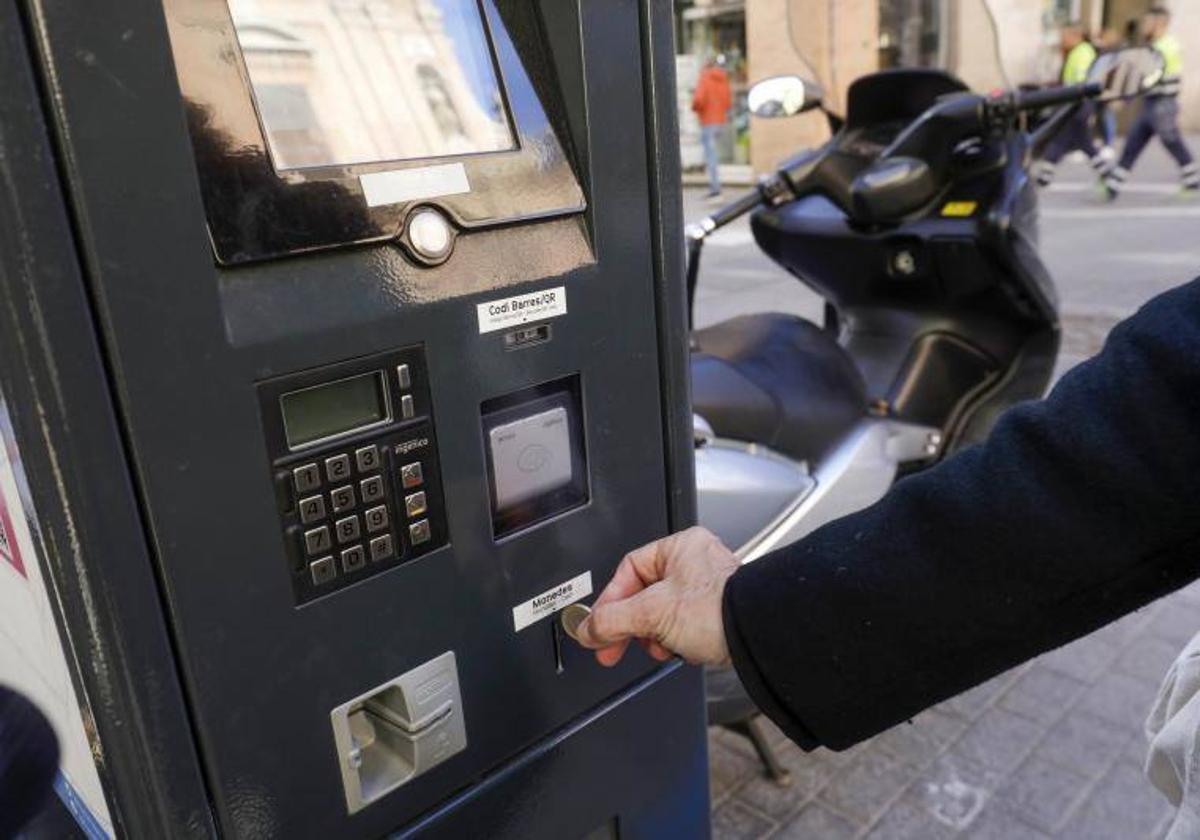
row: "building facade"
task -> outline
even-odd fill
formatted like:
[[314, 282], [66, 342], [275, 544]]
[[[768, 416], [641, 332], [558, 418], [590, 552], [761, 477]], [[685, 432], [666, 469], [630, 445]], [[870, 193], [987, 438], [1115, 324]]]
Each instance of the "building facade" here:
[[[724, 164], [750, 164], [755, 172], [766, 172], [798, 148], [822, 141], [829, 131], [821, 114], [809, 114], [789, 120], [754, 120], [745, 111], [745, 91], [754, 80], [789, 72], [815, 78], [825, 87], [832, 110], [842, 109], [846, 88], [855, 78], [878, 69], [897, 66], [945, 67], [977, 90], [1052, 82], [1059, 72], [1058, 28], [1067, 21], [1079, 21], [1096, 36], [1109, 27], [1122, 35], [1128, 22], [1150, 7], [1154, 0], [678, 0], [677, 5], [677, 40], [684, 167], [700, 165], [699, 132], [690, 108], [690, 93], [704, 59], [721, 53], [728, 58], [736, 99], [723, 157]], [[1184, 129], [1200, 132], [1200, 1], [1176, 0], [1168, 4], [1174, 14], [1173, 31], [1182, 43], [1190, 72], [1185, 72], [1182, 100]]]

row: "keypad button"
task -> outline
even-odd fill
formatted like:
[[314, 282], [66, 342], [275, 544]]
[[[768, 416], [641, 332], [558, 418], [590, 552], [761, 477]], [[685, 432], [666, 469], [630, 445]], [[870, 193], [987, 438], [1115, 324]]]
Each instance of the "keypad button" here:
[[402, 364], [397, 367], [397, 376], [399, 387], [403, 390], [408, 390], [412, 385], [409, 365]]
[[349, 455], [345, 454], [341, 454], [326, 459], [325, 463], [328, 479], [332, 482], [342, 481], [350, 477], [351, 473], [351, 468]]
[[331, 556], [326, 556], [309, 564], [309, 568], [312, 581], [314, 585], [321, 585], [333, 580], [336, 576], [336, 568], [334, 564], [334, 558]]
[[423, 482], [423, 471], [421, 462], [415, 462], [403, 466], [401, 469], [401, 478], [404, 489], [408, 489], [420, 486]]
[[424, 519], [414, 523], [409, 526], [409, 534], [411, 543], [415, 546], [431, 541], [431, 531], [429, 521]]
[[319, 495], [302, 498], [298, 504], [302, 524], [311, 524], [324, 519], [326, 512], [326, 507], [324, 498]]
[[311, 556], [319, 554], [329, 550], [332, 544], [329, 528], [323, 526], [309, 530], [304, 533], [304, 540], [306, 553]]
[[356, 463], [359, 472], [370, 472], [378, 469], [380, 462], [379, 451], [377, 445], [371, 445], [359, 448], [355, 452]]
[[362, 545], [357, 545], [341, 551], [341, 560], [343, 571], [347, 573], [359, 570], [365, 566], [365, 551]]
[[381, 505], [365, 511], [364, 516], [368, 533], [376, 533], [388, 527], [388, 514], [386, 506]]
[[332, 508], [335, 513], [339, 513], [353, 508], [355, 504], [355, 496], [353, 487], [350, 484], [331, 491], [330, 496], [332, 504]]
[[360, 482], [361, 497], [364, 503], [374, 502], [384, 498], [385, 492], [383, 481], [381, 476], [374, 476]]
[[374, 538], [370, 542], [370, 558], [372, 562], [378, 562], [391, 559], [395, 553], [393, 536], [390, 534], [385, 534]]
[[356, 515], [337, 520], [336, 525], [337, 540], [341, 544], [352, 542], [358, 539], [361, 533], [361, 528], [360, 521]]
[[407, 394], [402, 396], [401, 401], [401, 411], [402, 419], [412, 419], [415, 415], [415, 405], [413, 396]]
[[408, 517], [416, 517], [424, 514], [427, 510], [426, 493], [421, 491], [410, 495], [405, 498], [405, 503], [406, 513]]
[[320, 474], [317, 464], [312, 463], [298, 467], [293, 470], [293, 482], [297, 493], [306, 493], [315, 490], [321, 486]]

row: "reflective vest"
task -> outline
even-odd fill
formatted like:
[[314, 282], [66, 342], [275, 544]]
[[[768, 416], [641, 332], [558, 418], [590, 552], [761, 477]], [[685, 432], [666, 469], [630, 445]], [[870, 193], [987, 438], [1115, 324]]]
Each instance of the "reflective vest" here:
[[1182, 82], [1183, 62], [1182, 49], [1177, 39], [1173, 36], [1168, 34], [1161, 37], [1154, 42], [1152, 46], [1163, 57], [1165, 64], [1164, 78], [1160, 85], [1153, 91], [1153, 95], [1164, 96], [1174, 96], [1180, 92]]
[[1088, 73], [1097, 56], [1097, 52], [1092, 44], [1086, 41], [1082, 41], [1070, 50], [1064, 62], [1061, 79], [1064, 84], [1078, 84], [1086, 81]]

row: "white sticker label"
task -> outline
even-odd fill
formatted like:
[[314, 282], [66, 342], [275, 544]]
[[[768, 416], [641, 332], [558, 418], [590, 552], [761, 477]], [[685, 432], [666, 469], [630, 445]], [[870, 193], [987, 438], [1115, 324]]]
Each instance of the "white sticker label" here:
[[400, 170], [370, 173], [360, 176], [360, 184], [369, 207], [373, 207], [471, 192], [465, 167], [460, 163], [455, 163]]
[[565, 287], [557, 287], [529, 294], [497, 299], [477, 305], [478, 327], [481, 334], [567, 314]]
[[519, 631], [587, 596], [592, 593], [592, 577], [589, 571], [550, 589], [513, 608], [514, 631]]

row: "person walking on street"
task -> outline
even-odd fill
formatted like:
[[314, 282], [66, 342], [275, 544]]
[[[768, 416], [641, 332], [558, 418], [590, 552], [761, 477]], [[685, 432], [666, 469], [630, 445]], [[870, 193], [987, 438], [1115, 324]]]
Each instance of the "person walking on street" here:
[[728, 113], [733, 102], [729, 77], [723, 66], [723, 56], [708, 60], [701, 75], [693, 96], [692, 107], [700, 122], [705, 160], [709, 184], [708, 197], [720, 196], [721, 189], [719, 171], [718, 145], [728, 120]]
[[1165, 7], [1155, 6], [1142, 18], [1142, 34], [1152, 48], [1161, 54], [1165, 63], [1163, 79], [1159, 86], [1146, 95], [1138, 115], [1129, 132], [1123, 153], [1117, 166], [1105, 177], [1106, 196], [1110, 201], [1118, 197], [1134, 165], [1151, 138], [1156, 135], [1181, 167], [1181, 184], [1184, 196], [1200, 196], [1200, 169], [1183, 139], [1178, 123], [1179, 108], [1178, 99], [1182, 84], [1183, 61], [1180, 43], [1169, 33], [1170, 13]]
[[[1034, 167], [1038, 184], [1043, 187], [1049, 186], [1054, 178], [1058, 162], [1069, 152], [1079, 150], [1085, 153], [1097, 175], [1102, 177], [1108, 166], [1108, 161], [1095, 141], [1091, 122], [1096, 112], [1091, 102], [1082, 104], [1071, 118], [1051, 141], [1042, 158]], [[1062, 28], [1061, 39], [1064, 60], [1061, 76], [1062, 85], [1080, 84], [1087, 81], [1089, 71], [1097, 57], [1096, 49], [1085, 36], [1084, 28], [1079, 23], [1072, 23]]]
[[[1107, 162], [1115, 162], [1116, 156], [1114, 149], [1117, 135], [1117, 116], [1113, 103], [1096, 103], [1096, 127], [1102, 144], [1100, 152]], [[1098, 51], [1102, 54], [1118, 51], [1126, 46], [1122, 34], [1115, 28], [1109, 27], [1102, 31], [1097, 44]]]

